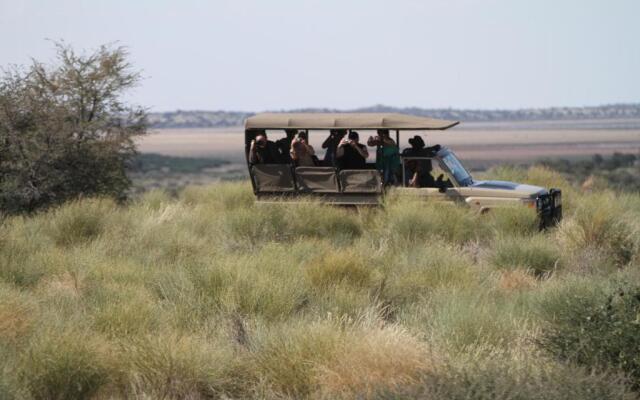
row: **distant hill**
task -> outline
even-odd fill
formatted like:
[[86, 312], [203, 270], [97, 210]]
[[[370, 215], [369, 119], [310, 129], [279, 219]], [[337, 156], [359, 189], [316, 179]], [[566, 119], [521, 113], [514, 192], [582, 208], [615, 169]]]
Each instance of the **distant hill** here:
[[[474, 122], [529, 121], [556, 121], [579, 120], [620, 119], [640, 119], [640, 104], [618, 104], [589, 107], [563, 107], [519, 109], [515, 110], [498, 110], [446, 109], [427, 109], [415, 107], [401, 108], [382, 105], [378, 105], [350, 110], [323, 109], [315, 108], [286, 110], [296, 112], [396, 112], [428, 117]], [[241, 126], [246, 118], [256, 113], [252, 112], [230, 111], [188, 111], [178, 110], [176, 111], [150, 114], [148, 119], [152, 128], [208, 128]]]

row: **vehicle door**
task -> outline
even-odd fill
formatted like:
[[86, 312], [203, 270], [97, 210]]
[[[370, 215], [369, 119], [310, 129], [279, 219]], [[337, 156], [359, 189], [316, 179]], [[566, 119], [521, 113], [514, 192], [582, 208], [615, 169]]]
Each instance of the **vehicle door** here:
[[403, 175], [401, 193], [404, 195], [426, 198], [443, 201], [451, 201], [460, 200], [460, 195], [457, 190], [456, 183], [444, 166], [436, 157], [421, 157], [403, 156], [401, 159]]

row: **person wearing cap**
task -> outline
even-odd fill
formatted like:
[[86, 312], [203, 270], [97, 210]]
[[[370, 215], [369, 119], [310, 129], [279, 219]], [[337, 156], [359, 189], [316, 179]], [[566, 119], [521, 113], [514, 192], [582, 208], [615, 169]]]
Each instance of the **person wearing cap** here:
[[341, 139], [336, 151], [336, 157], [337, 163], [340, 169], [366, 169], [366, 160], [368, 157], [367, 147], [359, 143], [359, 132], [351, 131], [346, 138]]

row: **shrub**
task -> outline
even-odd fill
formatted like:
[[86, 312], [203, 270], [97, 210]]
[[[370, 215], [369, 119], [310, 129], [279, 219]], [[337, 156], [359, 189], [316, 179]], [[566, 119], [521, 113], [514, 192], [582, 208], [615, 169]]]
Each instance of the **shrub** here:
[[549, 273], [558, 268], [561, 259], [559, 251], [555, 245], [542, 235], [538, 235], [530, 237], [504, 238], [496, 240], [495, 249], [493, 253], [490, 257], [492, 264], [501, 269], [511, 270], [512, 269], [521, 268], [532, 271], [537, 276], [541, 276]]
[[145, 110], [129, 106], [121, 100], [123, 93], [138, 82], [140, 76], [129, 68], [126, 49], [103, 46], [91, 54], [78, 54], [64, 44], [56, 44], [58, 66], [52, 67], [36, 61], [26, 70], [16, 68], [5, 72], [0, 81], [0, 191], [0, 210], [10, 213], [30, 212], [84, 196], [110, 196], [122, 199], [130, 184], [125, 167], [135, 154], [134, 138], [146, 132]]
[[539, 342], [542, 348], [563, 360], [569, 360], [588, 367], [611, 368], [621, 370], [632, 378], [635, 388], [640, 387], [640, 325], [638, 319], [640, 312], [640, 286], [624, 286], [612, 292], [595, 290], [575, 292], [573, 296], [566, 296], [549, 299], [547, 306], [556, 311], [548, 317]]

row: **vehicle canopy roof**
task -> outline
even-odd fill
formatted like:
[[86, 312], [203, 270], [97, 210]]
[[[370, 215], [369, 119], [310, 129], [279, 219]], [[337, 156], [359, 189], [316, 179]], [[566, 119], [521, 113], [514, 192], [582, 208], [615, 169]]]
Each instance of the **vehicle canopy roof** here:
[[458, 124], [459, 122], [395, 113], [261, 113], [248, 118], [245, 122], [245, 129], [293, 129], [314, 130], [347, 129], [374, 130], [379, 129], [402, 130], [445, 130]]

